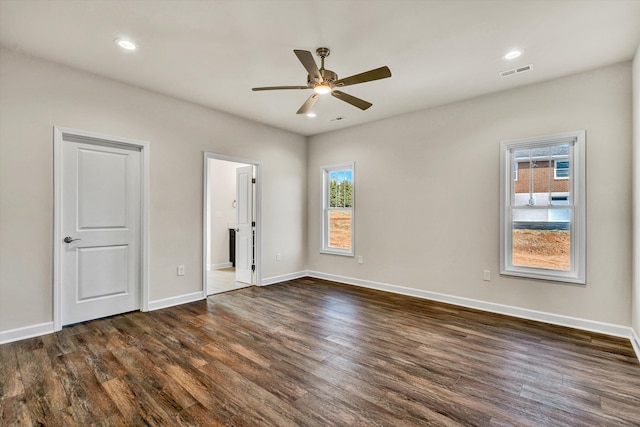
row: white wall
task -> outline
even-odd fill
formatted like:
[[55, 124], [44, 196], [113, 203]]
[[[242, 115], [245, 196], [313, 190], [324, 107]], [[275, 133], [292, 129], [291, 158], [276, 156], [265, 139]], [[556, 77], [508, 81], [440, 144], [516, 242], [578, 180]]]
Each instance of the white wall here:
[[209, 159], [210, 171], [209, 181], [210, 197], [210, 256], [209, 265], [215, 265], [224, 264], [229, 262], [229, 227], [235, 228], [236, 222], [236, 208], [232, 205], [236, 198], [236, 168], [249, 165], [215, 159]]
[[633, 166], [633, 241], [634, 245], [633, 256], [633, 281], [632, 304], [632, 326], [637, 336], [640, 337], [640, 46], [638, 47], [633, 64], [633, 158], [632, 162]]
[[[115, 82], [101, 77], [3, 49], [0, 55], [0, 331], [52, 321], [53, 149], [53, 125], [150, 141], [151, 192], [150, 197], [150, 297], [152, 301], [196, 292], [202, 290], [203, 198], [203, 151], [261, 160], [263, 168], [263, 257], [263, 279], [302, 270], [305, 266], [306, 188], [306, 146], [304, 137], [171, 98]], [[275, 262], [275, 254], [280, 247], [288, 249], [282, 261]], [[178, 263], [186, 266], [186, 276], [175, 276]]]
[[[631, 63], [624, 63], [551, 81], [502, 92], [310, 138], [308, 149], [308, 268], [313, 271], [378, 282], [551, 313], [625, 326], [630, 326], [631, 255]], [[587, 286], [499, 276], [499, 141], [577, 130], [587, 130]], [[356, 161], [356, 255], [364, 256], [364, 264], [358, 264], [355, 258], [320, 254], [321, 206], [321, 165]], [[482, 269], [490, 269], [493, 274], [490, 283], [482, 280]]]

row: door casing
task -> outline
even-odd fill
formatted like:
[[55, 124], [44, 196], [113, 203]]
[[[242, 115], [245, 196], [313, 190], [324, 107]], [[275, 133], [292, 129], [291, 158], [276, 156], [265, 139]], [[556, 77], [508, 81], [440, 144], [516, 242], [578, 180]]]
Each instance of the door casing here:
[[208, 237], [210, 232], [209, 203], [209, 197], [210, 191], [208, 179], [210, 172], [209, 159], [215, 159], [255, 166], [256, 185], [254, 189], [255, 193], [255, 210], [256, 214], [255, 241], [255, 264], [254, 285], [261, 286], [262, 272], [262, 240], [261, 236], [262, 226], [262, 164], [260, 160], [250, 159], [208, 152], [204, 152], [203, 195], [203, 268], [202, 291], [205, 299], [207, 296], [207, 265], [209, 258], [209, 252]]
[[140, 243], [140, 267], [139, 271], [140, 295], [140, 311], [148, 311], [149, 303], [149, 274], [148, 270], [149, 260], [149, 143], [144, 141], [55, 126], [54, 131], [54, 224], [53, 247], [54, 260], [53, 291], [53, 311], [54, 331], [62, 330], [62, 306], [61, 302], [62, 270], [62, 260], [59, 242], [62, 238], [62, 146], [64, 141], [80, 142], [100, 146], [108, 145], [115, 146], [133, 147], [141, 151], [141, 194]]

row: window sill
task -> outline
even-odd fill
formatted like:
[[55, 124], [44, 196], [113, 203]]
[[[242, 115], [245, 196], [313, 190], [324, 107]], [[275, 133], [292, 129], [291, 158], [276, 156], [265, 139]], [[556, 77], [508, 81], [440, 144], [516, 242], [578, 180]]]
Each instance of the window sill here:
[[322, 254], [336, 255], [350, 257], [354, 257], [355, 255], [353, 251], [351, 250], [330, 249], [321, 249], [320, 252]]
[[549, 281], [569, 283], [582, 285], [586, 285], [586, 279], [582, 278], [570, 273], [562, 274], [555, 273], [554, 270], [549, 270], [548, 274], [544, 269], [512, 269], [507, 270], [500, 270], [500, 276], [507, 276], [527, 278]]

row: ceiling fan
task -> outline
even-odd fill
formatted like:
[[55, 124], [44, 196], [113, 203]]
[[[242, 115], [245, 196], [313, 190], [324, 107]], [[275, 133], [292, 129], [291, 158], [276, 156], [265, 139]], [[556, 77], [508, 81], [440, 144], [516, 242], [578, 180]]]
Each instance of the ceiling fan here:
[[347, 86], [371, 81], [391, 77], [391, 72], [389, 68], [385, 66], [348, 77], [339, 79], [337, 74], [330, 70], [324, 68], [324, 59], [329, 56], [330, 52], [329, 48], [321, 47], [316, 50], [316, 54], [321, 58], [321, 66], [319, 69], [310, 51], [301, 50], [294, 50], [295, 54], [309, 74], [307, 77], [307, 86], [286, 86], [264, 87], [251, 88], [254, 91], [275, 90], [298, 89], [313, 89], [314, 92], [300, 108], [296, 114], [304, 114], [308, 112], [321, 95], [331, 93], [331, 95], [364, 111], [373, 105], [368, 102], [348, 94], [336, 89]]

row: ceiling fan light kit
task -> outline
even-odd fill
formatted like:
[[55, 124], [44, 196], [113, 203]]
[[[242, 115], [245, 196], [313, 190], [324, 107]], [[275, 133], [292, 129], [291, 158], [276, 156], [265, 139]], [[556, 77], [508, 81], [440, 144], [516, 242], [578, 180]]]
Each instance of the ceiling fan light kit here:
[[325, 58], [329, 56], [330, 52], [329, 48], [321, 47], [316, 50], [316, 54], [321, 58], [321, 65], [319, 69], [310, 51], [301, 50], [294, 50], [294, 53], [307, 71], [307, 86], [289, 86], [259, 87], [251, 89], [255, 91], [297, 89], [311, 89], [315, 92], [305, 101], [296, 114], [307, 114], [320, 96], [324, 94], [329, 94], [362, 110], [366, 110], [373, 105], [371, 103], [345, 93], [336, 89], [342, 87], [391, 77], [391, 72], [389, 68], [385, 66], [348, 77], [343, 79], [339, 79], [337, 74], [333, 71], [325, 69], [324, 64]]
[[326, 84], [318, 84], [320, 85], [316, 85], [313, 89], [315, 93], [320, 94], [327, 94], [331, 92], [332, 92], [333, 89], [328, 85]]

